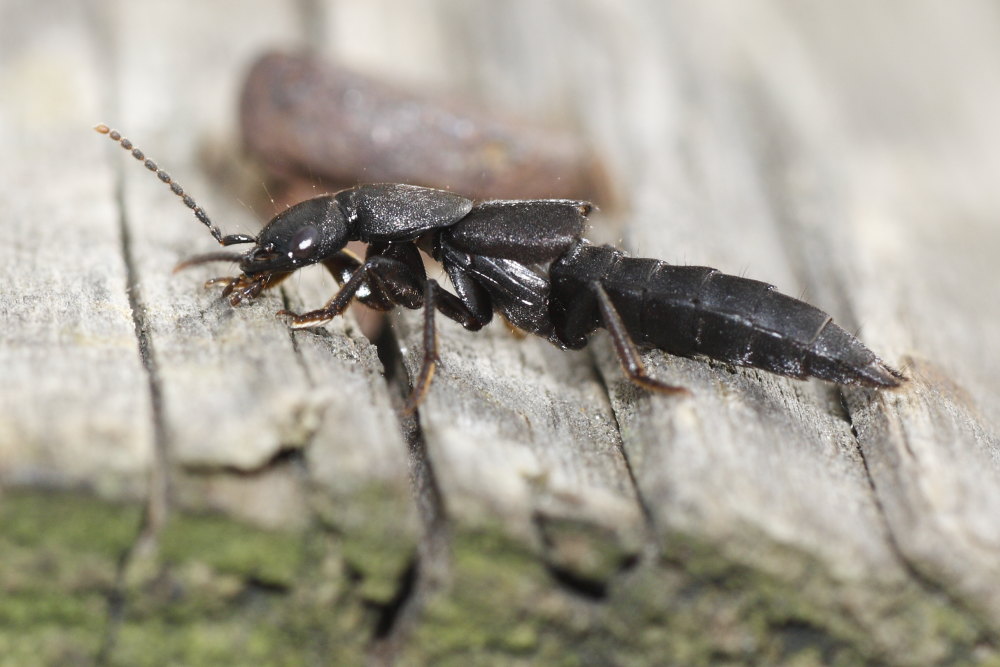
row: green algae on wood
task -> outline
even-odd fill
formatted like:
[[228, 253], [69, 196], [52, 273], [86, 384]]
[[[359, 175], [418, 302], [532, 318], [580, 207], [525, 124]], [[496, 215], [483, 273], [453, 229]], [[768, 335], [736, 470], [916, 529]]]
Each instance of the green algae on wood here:
[[208, 665], [221, 663], [291, 665], [312, 662], [320, 663], [335, 657], [351, 664], [361, 661], [374, 630], [378, 615], [365, 604], [354, 580], [345, 566], [339, 538], [315, 526], [308, 530], [287, 531], [261, 529], [218, 516], [175, 514], [161, 537], [161, 551], [144, 556], [127, 578], [124, 610], [110, 662], [123, 665], [164, 664]]
[[17, 490], [0, 494], [0, 664], [50, 664], [85, 663], [98, 653], [105, 632], [109, 598], [114, 590], [119, 562], [139, 530], [142, 514], [141, 506], [109, 502], [88, 495]]
[[457, 530], [453, 540], [452, 575], [447, 585], [429, 595], [403, 656], [408, 664], [494, 664], [498, 661], [535, 661], [563, 665], [602, 663], [629, 665], [746, 663], [808, 665], [846, 665], [874, 662], [896, 665], [998, 659], [988, 633], [975, 617], [956, 610], [944, 597], [908, 582], [864, 595], [847, 582], [835, 580], [821, 564], [775, 544], [782, 560], [799, 560], [793, 576], [783, 577], [728, 557], [723, 549], [688, 535], [674, 534], [661, 556], [647, 556], [638, 563], [615, 572], [602, 588], [581, 590], [558, 580], [530, 546], [505, 534], [501, 526]]
[[401, 578], [412, 563], [419, 538], [416, 514], [412, 507], [410, 490], [390, 481], [371, 481], [349, 492], [335, 492], [318, 486], [312, 495], [312, 506], [324, 526], [339, 537], [341, 552], [346, 563], [359, 577], [360, 594], [366, 599], [377, 604], [387, 604], [395, 595]]

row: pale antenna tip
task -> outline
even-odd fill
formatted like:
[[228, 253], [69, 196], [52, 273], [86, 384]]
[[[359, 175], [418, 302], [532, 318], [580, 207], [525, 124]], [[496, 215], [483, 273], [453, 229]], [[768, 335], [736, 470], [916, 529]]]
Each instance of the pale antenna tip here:
[[110, 127], [105, 124], [101, 123], [94, 126], [94, 130], [101, 134], [108, 134], [110, 131]]

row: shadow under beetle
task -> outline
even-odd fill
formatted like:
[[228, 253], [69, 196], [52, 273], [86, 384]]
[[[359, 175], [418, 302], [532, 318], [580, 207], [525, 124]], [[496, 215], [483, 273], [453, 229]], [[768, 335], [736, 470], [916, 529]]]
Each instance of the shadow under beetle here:
[[[896, 387], [905, 379], [819, 309], [776, 291], [772, 285], [697, 266], [677, 266], [653, 259], [633, 258], [610, 246], [594, 246], [581, 236], [591, 203], [567, 200], [474, 201], [447, 191], [402, 184], [367, 184], [302, 201], [275, 216], [257, 235], [223, 235], [191, 197], [127, 139], [103, 124], [94, 129], [116, 141], [178, 194], [222, 246], [251, 243], [255, 246], [245, 253], [222, 251], [195, 256], [176, 268], [216, 261], [238, 262], [241, 273], [236, 277], [211, 279], [205, 286], [222, 285], [222, 294], [234, 307], [250, 300], [306, 265], [323, 264], [342, 287], [323, 308], [302, 314], [279, 311], [293, 329], [321, 326], [344, 312], [353, 299], [384, 312], [398, 306], [424, 310], [423, 362], [404, 410], [413, 411], [427, 393], [438, 358], [434, 311], [476, 332], [498, 312], [516, 328], [542, 337], [564, 349], [582, 349], [593, 331], [605, 327], [627, 378], [643, 388], [666, 393], [686, 393], [687, 389], [666, 384], [647, 375], [636, 344], [684, 356], [701, 355], [737, 365], [749, 366], [796, 378], [814, 377], [842, 384], [882, 388]], [[442, 263], [456, 293], [452, 294], [426, 275], [420, 250]], [[368, 243], [364, 261], [344, 249], [351, 239]]]

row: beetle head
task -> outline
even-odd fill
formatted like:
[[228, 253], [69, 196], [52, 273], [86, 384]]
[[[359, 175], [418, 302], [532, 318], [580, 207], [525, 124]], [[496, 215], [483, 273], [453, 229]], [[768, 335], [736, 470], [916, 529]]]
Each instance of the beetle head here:
[[288, 272], [326, 259], [344, 247], [350, 236], [350, 229], [347, 219], [336, 200], [331, 195], [324, 195], [298, 203], [273, 218], [257, 237], [255, 246], [240, 259], [240, 268], [247, 276], [268, 272]]

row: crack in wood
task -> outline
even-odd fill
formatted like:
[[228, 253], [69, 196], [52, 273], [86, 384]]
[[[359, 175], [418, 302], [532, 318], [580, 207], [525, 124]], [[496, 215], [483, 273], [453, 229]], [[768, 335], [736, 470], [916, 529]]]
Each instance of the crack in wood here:
[[[630, 484], [640, 510], [642, 514], [646, 532], [646, 538], [651, 545], [657, 543], [654, 538], [655, 532], [654, 516], [638, 482], [635, 471], [627, 450], [617, 411], [611, 408], [610, 413], [614, 423], [614, 427], [619, 439], [617, 447], [624, 464]], [[587, 357], [590, 361], [592, 372], [597, 381], [603, 389], [609, 403], [613, 406], [613, 397], [605, 375], [602, 371], [594, 347], [596, 343], [592, 342]], [[608, 345], [608, 341], [600, 341], [597, 345]]]
[[[962, 612], [975, 626], [981, 642], [987, 644], [992, 648], [1000, 648], [1000, 636], [981, 615], [961, 594], [950, 590], [932, 575], [926, 574], [901, 546], [878, 491], [875, 479], [871, 471], [862, 440], [854, 423], [854, 419], [845, 390], [839, 389], [840, 400], [849, 423], [859, 457], [862, 463], [872, 499], [877, 511], [889, 549], [911, 580], [927, 593], [947, 600], [949, 604]], [[906, 440], [904, 428], [901, 439]], [[912, 454], [908, 442], [905, 447]]]
[[[800, 140], [795, 122], [768, 95], [764, 86], [749, 89], [751, 120], [764, 139], [752, 154], [758, 162], [761, 190], [770, 203], [774, 222], [781, 232], [777, 237], [800, 282], [833, 299], [838, 306], [833, 310], [856, 331], [861, 329], [844, 276], [826, 260], [816, 262], [817, 233], [823, 241], [829, 235], [835, 203], [844, 199], [829, 196], [831, 174], [821, 181], [814, 174], [804, 187], [799, 183], [789, 183], [787, 174], [817, 169], [815, 165], [804, 166], [795, 163], [795, 156], [805, 152], [795, 145]], [[998, 635], [962, 595], [923, 571], [901, 544], [894, 524], [887, 512], [872, 470], [847, 397], [852, 390], [833, 386], [844, 419], [849, 426], [888, 549], [910, 579], [924, 592], [944, 599], [974, 622], [980, 635], [992, 646], [996, 648]], [[890, 406], [882, 400], [880, 420], [897, 419], [899, 439], [904, 451], [916, 461], [917, 455], [911, 445], [906, 423], [888, 412]], [[816, 207], [802, 201], [818, 195], [823, 198], [821, 219], [814, 219]]]
[[117, 635], [126, 614], [125, 576], [136, 553], [154, 549], [158, 537], [166, 523], [170, 511], [169, 446], [166, 431], [156, 357], [146, 321], [146, 310], [142, 298], [132, 250], [132, 240], [125, 203], [123, 166], [119, 163], [115, 168], [115, 194], [122, 255], [126, 271], [126, 291], [133, 321], [138, 351], [146, 374], [153, 424], [154, 457], [149, 473], [149, 484], [143, 520], [132, 544], [119, 558], [115, 586], [108, 598], [108, 624], [96, 659], [98, 664], [105, 664], [113, 653], [117, 639]]
[[384, 326], [374, 343], [384, 367], [384, 376], [408, 453], [411, 488], [423, 531], [411, 566], [404, 574], [391, 604], [385, 607], [374, 630], [371, 657], [380, 664], [392, 664], [416, 624], [424, 602], [444, 586], [451, 566], [450, 532], [441, 491], [437, 482], [419, 421], [420, 411], [404, 416], [402, 408], [411, 390], [399, 343], [390, 326]]

